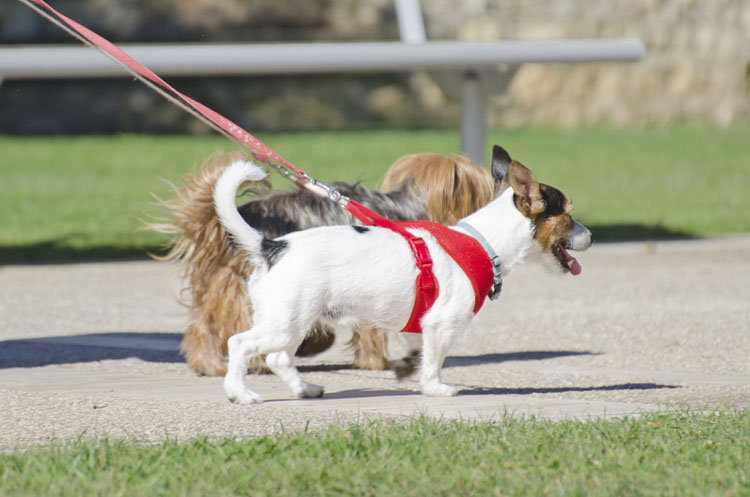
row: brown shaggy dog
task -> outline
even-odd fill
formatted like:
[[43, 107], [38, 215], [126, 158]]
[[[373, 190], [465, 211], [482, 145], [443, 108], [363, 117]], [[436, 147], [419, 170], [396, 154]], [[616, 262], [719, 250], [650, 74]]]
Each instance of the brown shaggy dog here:
[[[167, 254], [156, 258], [181, 264], [188, 284], [183, 299], [192, 311], [192, 321], [183, 339], [181, 349], [190, 368], [202, 375], [224, 376], [228, 337], [249, 329], [252, 312], [244, 285], [253, 269], [242, 253], [238, 251], [217, 219], [212, 198], [214, 184], [225, 167], [242, 155], [214, 155], [195, 172], [186, 176], [182, 187], [176, 188], [174, 198], [161, 202], [170, 217], [169, 222], [149, 224], [149, 229], [173, 235]], [[339, 192], [394, 220], [424, 219], [450, 225], [491, 201], [494, 186], [490, 172], [464, 157], [425, 153], [402, 156], [392, 165], [384, 178], [382, 194], [355, 184], [333, 183]], [[359, 224], [349, 213], [332, 202], [301, 189], [290, 191], [272, 191], [252, 190], [254, 198], [238, 208], [243, 218], [267, 237], [274, 238], [289, 232], [322, 225]], [[360, 329], [355, 332], [351, 341], [355, 354], [354, 366], [363, 369], [387, 369], [386, 338], [375, 329]], [[312, 355], [327, 349], [333, 342], [333, 334], [319, 326], [299, 348], [297, 355]], [[263, 370], [263, 364], [254, 363], [254, 370]]]

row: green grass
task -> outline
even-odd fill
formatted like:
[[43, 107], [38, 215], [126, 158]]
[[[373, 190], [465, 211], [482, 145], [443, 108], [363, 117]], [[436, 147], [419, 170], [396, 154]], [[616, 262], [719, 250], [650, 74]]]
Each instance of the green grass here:
[[510, 151], [535, 172], [541, 181], [560, 187], [573, 199], [577, 217], [587, 224], [599, 228], [594, 236], [600, 239], [642, 238], [652, 236], [700, 236], [750, 232], [750, 126], [738, 126], [724, 129], [696, 126], [677, 126], [666, 128], [633, 129], [589, 128], [572, 131], [493, 132], [491, 137], [496, 141], [513, 145]]
[[[217, 150], [238, 150], [233, 143], [220, 136], [197, 137], [124, 135], [111, 137], [0, 137], [0, 262], [35, 261], [143, 256], [145, 251], [160, 246], [166, 238], [138, 229], [154, 210], [152, 193], [164, 199], [171, 193], [165, 179], [179, 185], [182, 177]], [[405, 133], [395, 131], [372, 133], [321, 133], [261, 137], [286, 158], [320, 179], [362, 181], [374, 188], [394, 158], [414, 150], [436, 150], [446, 152], [457, 149], [457, 145], [442, 143], [449, 134], [443, 132]], [[274, 186], [288, 188], [291, 184], [274, 174]]]
[[[692, 126], [636, 130], [620, 130], [603, 127], [567, 131], [554, 129], [492, 130], [489, 143], [500, 143], [535, 172], [541, 181], [558, 186], [574, 199], [577, 217], [592, 228], [597, 240], [699, 236], [750, 231], [750, 173], [750, 126], [737, 126], [724, 129]], [[215, 150], [235, 150], [236, 146], [221, 136], [195, 137], [125, 135], [110, 137], [0, 137], [0, 262], [38, 261], [142, 256], [146, 250], [160, 246], [166, 239], [151, 233], [138, 231], [142, 219], [148, 218], [153, 193], [164, 198], [170, 191], [163, 178], [178, 184], [183, 176]], [[361, 181], [375, 188], [393, 159], [405, 153], [428, 151], [451, 153], [460, 148], [457, 132], [441, 130], [421, 131], [390, 131], [278, 134], [259, 137], [287, 159], [323, 180]], [[276, 176], [273, 183], [281, 188], [289, 185]]]
[[204, 439], [184, 444], [168, 442], [153, 447], [118, 441], [82, 441], [0, 456], [0, 495], [42, 495], [71, 496], [108, 495], [190, 496], [205, 495], [291, 496], [338, 495], [379, 496], [529, 495], [652, 496], [750, 496], [750, 414], [743, 412], [727, 414], [678, 413], [617, 420], [565, 421], [559, 422], [505, 417], [502, 421], [468, 423], [414, 419], [403, 424], [381, 422], [345, 428], [332, 427], [320, 433], [289, 434], [243, 441], [212, 441]]

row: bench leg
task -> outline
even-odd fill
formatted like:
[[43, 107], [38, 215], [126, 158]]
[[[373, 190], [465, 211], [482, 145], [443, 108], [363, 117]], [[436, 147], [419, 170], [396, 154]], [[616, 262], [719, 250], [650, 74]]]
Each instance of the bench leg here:
[[484, 165], [486, 133], [487, 105], [485, 82], [482, 73], [472, 71], [464, 74], [461, 92], [461, 147], [462, 153], [478, 164]]

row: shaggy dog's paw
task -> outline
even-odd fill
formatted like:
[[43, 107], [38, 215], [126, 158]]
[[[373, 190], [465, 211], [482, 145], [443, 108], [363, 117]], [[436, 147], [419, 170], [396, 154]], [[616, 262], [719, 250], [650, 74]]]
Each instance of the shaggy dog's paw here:
[[223, 363], [221, 365], [199, 368], [200, 369], [193, 368], [199, 376], [207, 376], [216, 377], [225, 376], [227, 371], [226, 367]]
[[221, 358], [206, 357], [204, 356], [196, 357], [195, 350], [192, 355], [188, 359], [188, 365], [198, 376], [210, 376], [214, 377], [219, 376], [225, 376], [227, 371], [225, 361]]
[[402, 381], [415, 373], [419, 365], [419, 352], [415, 351], [402, 359], [398, 360], [392, 362], [391, 367], [399, 381]]
[[357, 369], [380, 371], [381, 370], [387, 370], [391, 367], [390, 363], [387, 358], [380, 356], [373, 357], [363, 356], [356, 356], [352, 366]]

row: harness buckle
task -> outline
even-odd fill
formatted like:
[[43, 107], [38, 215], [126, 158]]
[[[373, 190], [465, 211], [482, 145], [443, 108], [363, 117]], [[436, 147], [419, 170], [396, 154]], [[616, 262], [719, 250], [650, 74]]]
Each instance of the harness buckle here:
[[489, 291], [488, 296], [491, 300], [495, 300], [499, 298], [501, 293], [502, 287], [501, 260], [499, 256], [495, 255], [491, 260], [493, 267], [494, 278], [493, 279], [493, 285]]
[[429, 250], [426, 243], [422, 238], [418, 237], [414, 237], [410, 239], [410, 241], [413, 248], [413, 251], [417, 259], [418, 265], [421, 269], [422, 267], [426, 268], [431, 269], [433, 265]]
[[495, 280], [492, 287], [489, 292], [488, 296], [490, 300], [495, 300], [499, 298], [502, 290], [502, 280], [498, 281], [499, 280]]
[[435, 280], [433, 272], [432, 274], [433, 261], [431, 258], [429, 250], [424, 239], [412, 235], [408, 240], [409, 241], [416, 260], [417, 266], [423, 276], [422, 281], [422, 285], [425, 290], [433, 290], [435, 287]]

